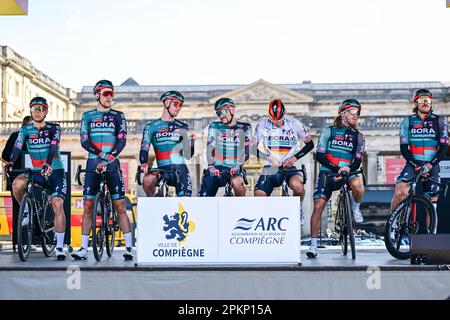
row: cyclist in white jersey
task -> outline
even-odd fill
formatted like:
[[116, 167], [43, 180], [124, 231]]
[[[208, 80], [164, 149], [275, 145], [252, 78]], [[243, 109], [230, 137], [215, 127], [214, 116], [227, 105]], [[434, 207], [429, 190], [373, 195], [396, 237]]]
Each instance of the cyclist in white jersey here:
[[[268, 117], [265, 117], [257, 124], [254, 139], [254, 144], [257, 148], [257, 154], [258, 158], [266, 160], [254, 192], [254, 196], [270, 196], [274, 188], [282, 185], [285, 179], [289, 186], [293, 191], [293, 196], [299, 196], [302, 204], [305, 194], [303, 177], [294, 165], [296, 161], [313, 149], [314, 144], [305, 127], [301, 122], [294, 118], [289, 116], [285, 116], [285, 107], [283, 103], [280, 99], [274, 99], [269, 104], [269, 108]], [[302, 205], [301, 206], [301, 225], [304, 224]], [[299, 140], [304, 142], [303, 148], [299, 149]]]

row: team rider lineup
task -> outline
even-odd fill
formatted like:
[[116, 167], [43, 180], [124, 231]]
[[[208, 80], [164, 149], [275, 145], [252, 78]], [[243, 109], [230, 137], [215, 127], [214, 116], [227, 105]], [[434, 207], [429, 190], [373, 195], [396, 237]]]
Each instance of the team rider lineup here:
[[[225, 187], [236, 197], [246, 196], [246, 173], [244, 166], [252, 153], [264, 163], [254, 190], [254, 196], [269, 197], [275, 188], [285, 184], [292, 190], [292, 196], [300, 198], [300, 225], [304, 224], [303, 202], [311, 195], [305, 194], [305, 172], [296, 168], [296, 162], [314, 149], [314, 143], [305, 126], [300, 120], [288, 115], [282, 99], [274, 99], [269, 102], [267, 116], [260, 120], [253, 132], [251, 124], [239, 121], [234, 115], [238, 106], [231, 98], [223, 97], [215, 102], [213, 107], [218, 119], [208, 126], [206, 153], [207, 166], [203, 170], [198, 197], [215, 197], [220, 187]], [[127, 122], [123, 113], [112, 108], [115, 91], [112, 82], [108, 80], [99, 80], [94, 87], [93, 92], [97, 102], [96, 108], [84, 113], [81, 120], [80, 135], [81, 146], [88, 152], [83, 189], [84, 206], [82, 224], [82, 246], [71, 254], [74, 260], [87, 260], [92, 223], [95, 199], [100, 190], [101, 181], [105, 181], [125, 240], [124, 260], [134, 260], [130, 220], [126, 214], [124, 179], [120, 169], [119, 156], [127, 143]], [[305, 255], [312, 260], [318, 256], [318, 239], [323, 211], [333, 192], [342, 188], [344, 183], [349, 190], [352, 218], [355, 223], [363, 223], [360, 206], [365, 190], [362, 174], [352, 174], [360, 169], [365, 151], [365, 138], [358, 128], [358, 122], [362, 109], [360, 102], [354, 99], [346, 99], [339, 104], [333, 125], [323, 128], [320, 132], [314, 158], [320, 165], [313, 196], [314, 203], [310, 221], [311, 243]], [[192, 158], [195, 152], [194, 145], [196, 137], [189, 125], [177, 119], [185, 101], [184, 96], [179, 91], [167, 91], [161, 95], [162, 112], [161, 117], [146, 124], [142, 136], [139, 155], [140, 168], [143, 175], [142, 186], [147, 197], [154, 197], [158, 183], [163, 179], [166, 184], [175, 188], [176, 197], [192, 197], [192, 180], [186, 161]], [[449, 141], [446, 119], [433, 113], [431, 91], [420, 88], [413, 97], [413, 114], [404, 118], [401, 124], [399, 135], [401, 153], [406, 161], [405, 167], [399, 175], [390, 209], [395, 210], [406, 196], [417, 175], [422, 175], [430, 180], [424, 181], [424, 192], [435, 208], [439, 193], [439, 163], [447, 153]], [[67, 183], [60, 154], [61, 128], [58, 124], [45, 121], [49, 107], [44, 97], [34, 97], [30, 102], [30, 112], [34, 123], [22, 126], [9, 161], [5, 166], [5, 172], [12, 172], [13, 165], [18, 159], [24, 145], [27, 146], [34, 170], [38, 170], [32, 178], [49, 191], [54, 215], [56, 246], [55, 255], [58, 260], [65, 260], [64, 238], [66, 226], [63, 204], [67, 191]], [[21, 174], [15, 178], [12, 184], [12, 195], [20, 204], [28, 184], [25, 175]], [[157, 171], [149, 167], [149, 152], [152, 147], [155, 154]], [[22, 227], [29, 223], [31, 215], [26, 213], [20, 223]]]

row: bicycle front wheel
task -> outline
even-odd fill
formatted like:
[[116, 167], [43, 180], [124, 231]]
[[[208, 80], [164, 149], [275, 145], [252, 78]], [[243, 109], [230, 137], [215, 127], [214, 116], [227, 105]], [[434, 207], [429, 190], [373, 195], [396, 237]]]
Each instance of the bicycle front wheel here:
[[341, 246], [342, 253], [345, 257], [346, 256], [348, 251], [348, 246], [347, 229], [345, 226], [345, 213], [344, 208], [345, 210], [344, 200], [341, 196], [338, 199], [338, 204], [336, 216], [335, 227], [336, 230], [339, 234], [339, 242]]
[[[432, 234], [436, 233], [437, 225], [437, 214], [431, 202], [427, 198], [419, 196], [414, 196], [412, 199], [410, 204], [408, 206], [408, 198], [401, 202], [393, 211], [389, 217], [385, 229], [384, 242], [389, 253], [395, 258], [403, 260], [410, 259], [411, 253], [410, 242], [411, 244], [411, 235], [419, 233], [419, 230], [425, 230], [427, 234]], [[421, 226], [418, 220], [413, 218], [418, 208], [423, 208], [426, 214], [425, 221], [425, 226]], [[410, 214], [408, 216], [408, 210], [410, 210]]]
[[[42, 228], [42, 248], [45, 256], [50, 257], [53, 253], [55, 249], [55, 235], [56, 237], [55, 228], [55, 217], [53, 209], [49, 202], [48, 198], [43, 198], [48, 200], [45, 201], [44, 211], [43, 209], [44, 215], [41, 220]], [[43, 195], [46, 197], [48, 195]]]
[[106, 245], [106, 250], [108, 257], [111, 257], [113, 253], [115, 244], [115, 237], [117, 220], [117, 215], [114, 209], [114, 208], [109, 192], [108, 193], [105, 199], [106, 219], [106, 231], [105, 229], [106, 235], [105, 239]]
[[92, 219], [92, 245], [94, 256], [97, 261], [101, 261], [104, 252], [105, 234], [106, 225], [105, 218], [105, 211], [103, 194], [99, 192], [96, 196], [94, 204]]
[[25, 261], [28, 259], [31, 248], [32, 241], [33, 235], [33, 209], [32, 205], [31, 200], [28, 194], [25, 194], [22, 199], [19, 212], [17, 224], [17, 237], [18, 251], [21, 261]]
[[353, 214], [350, 199], [350, 197], [348, 193], [346, 193], [345, 198], [345, 204], [346, 202], [345, 209], [345, 215], [346, 225], [348, 236], [349, 241], [352, 255], [352, 259], [356, 259], [355, 239], [353, 229], [353, 223], [352, 216]]

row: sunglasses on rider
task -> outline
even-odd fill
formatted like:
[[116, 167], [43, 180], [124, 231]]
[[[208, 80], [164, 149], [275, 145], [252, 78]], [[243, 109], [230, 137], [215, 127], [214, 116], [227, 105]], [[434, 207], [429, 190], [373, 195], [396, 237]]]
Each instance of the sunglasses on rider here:
[[100, 94], [104, 97], [108, 97], [109, 96], [114, 97], [114, 92], [112, 91], [105, 91]]
[[355, 115], [360, 116], [360, 110], [356, 109], [348, 109], [347, 112], [348, 112], [352, 115]]
[[425, 102], [429, 104], [431, 103], [432, 99], [428, 97], [421, 97], [417, 99], [416, 102], [421, 103], [425, 103]]
[[183, 104], [184, 103], [178, 100], [172, 99], [174, 100], [171, 100], [173, 106], [177, 108], [180, 107], [182, 107]]
[[33, 112], [45, 112], [47, 109], [47, 107], [42, 105], [35, 105], [29, 109]]
[[226, 115], [229, 111], [229, 109], [227, 108], [223, 108], [225, 109], [221, 109], [217, 111], [216, 110], [216, 114], [218, 117]]

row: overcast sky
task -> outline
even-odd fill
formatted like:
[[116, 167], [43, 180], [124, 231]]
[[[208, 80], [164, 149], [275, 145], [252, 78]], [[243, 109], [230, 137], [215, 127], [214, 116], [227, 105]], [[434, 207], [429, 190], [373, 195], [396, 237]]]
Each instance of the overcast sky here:
[[436, 81], [450, 81], [450, 8], [446, 9], [445, 0], [227, 0], [220, 1], [209, 0], [29, 0], [29, 16], [0, 16], [0, 44], [9, 46], [32, 62], [34, 66], [65, 86], [78, 91], [84, 85], [92, 85], [101, 78], [108, 78], [118, 85], [130, 76], [143, 85], [198, 84], [248, 84], [261, 78], [273, 83], [300, 83], [306, 79], [316, 83], [341, 82]]

